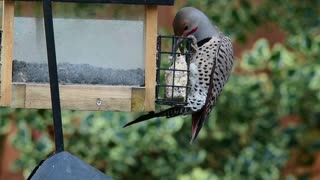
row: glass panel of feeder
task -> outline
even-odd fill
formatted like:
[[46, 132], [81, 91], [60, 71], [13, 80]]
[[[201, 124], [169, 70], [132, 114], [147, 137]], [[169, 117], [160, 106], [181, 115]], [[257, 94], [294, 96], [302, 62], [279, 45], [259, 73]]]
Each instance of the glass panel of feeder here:
[[[64, 84], [94, 84], [117, 85], [144, 85], [144, 6], [126, 5], [104, 4], [64, 3], [53, 3], [53, 17], [56, 51], [58, 65], [59, 81]], [[36, 2], [16, 2], [14, 30], [14, 69], [13, 80], [16, 82], [32, 82], [41, 83], [48, 82], [47, 57], [46, 52], [45, 37], [42, 8], [42, 3]]]

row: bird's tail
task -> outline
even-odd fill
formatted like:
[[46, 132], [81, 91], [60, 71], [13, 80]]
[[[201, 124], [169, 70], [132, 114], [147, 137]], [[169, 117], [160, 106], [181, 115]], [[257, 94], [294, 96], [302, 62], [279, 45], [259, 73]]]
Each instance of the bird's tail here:
[[157, 117], [165, 117], [169, 118], [181, 115], [191, 114], [192, 112], [192, 110], [190, 108], [186, 107], [171, 107], [173, 108], [166, 109], [166, 110], [155, 113], [156, 112], [150, 112], [147, 114], [143, 115], [139, 117], [133, 121], [130, 122], [123, 126], [125, 127], [129, 126], [133, 124], [148, 120]]

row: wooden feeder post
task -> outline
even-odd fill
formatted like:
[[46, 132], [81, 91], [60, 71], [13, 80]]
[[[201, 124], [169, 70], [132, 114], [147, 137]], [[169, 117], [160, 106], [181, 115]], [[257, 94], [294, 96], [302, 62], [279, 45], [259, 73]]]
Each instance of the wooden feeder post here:
[[151, 111], [155, 109], [155, 97], [156, 75], [156, 51], [157, 37], [157, 25], [157, 21], [158, 17], [157, 6], [148, 6], [146, 7], [145, 24], [146, 38], [145, 43], [146, 48], [145, 55], [145, 65], [146, 63], [145, 72], [145, 76], [147, 77], [145, 81], [145, 101], [144, 105], [145, 107], [145, 111]]
[[1, 66], [0, 71], [1, 69], [0, 90], [0, 106], [11, 106], [12, 90], [11, 86], [12, 82], [12, 71], [13, 49], [13, 35], [14, 5], [14, 1], [7, 0], [3, 0], [3, 5], [2, 26], [3, 30], [2, 35], [2, 39], [1, 46], [2, 44], [1, 55], [1, 59], [0, 63]]

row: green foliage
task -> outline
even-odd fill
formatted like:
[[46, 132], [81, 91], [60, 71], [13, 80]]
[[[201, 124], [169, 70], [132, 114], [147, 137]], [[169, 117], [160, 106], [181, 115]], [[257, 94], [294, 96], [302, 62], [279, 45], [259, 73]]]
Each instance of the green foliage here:
[[[63, 111], [63, 121], [66, 149], [102, 171], [107, 173], [118, 179], [127, 179], [131, 177], [142, 178], [159, 178], [172, 177], [172, 169], [175, 169], [176, 173], [180, 174], [187, 168], [195, 164], [200, 164], [204, 159], [206, 154], [204, 150], [199, 149], [196, 147], [190, 149], [188, 142], [188, 136], [181, 135], [183, 121], [180, 117], [167, 121], [161, 122], [157, 119], [155, 124], [138, 126], [122, 130], [122, 126], [128, 119], [132, 119], [132, 115], [125, 113], [97, 112], [99, 113]], [[15, 169], [24, 169], [27, 176], [40, 160], [43, 159], [53, 151], [52, 136], [50, 135], [51, 123], [44, 126], [45, 122], [50, 122], [51, 113], [48, 111], [42, 111], [42, 115], [38, 116], [41, 111], [33, 110], [18, 110], [18, 114], [22, 114], [17, 119], [18, 132], [12, 140], [12, 142], [18, 150], [22, 152], [21, 157], [15, 164]], [[179, 161], [185, 163], [179, 167], [174, 167]], [[6, 119], [8, 114], [0, 118]], [[178, 141], [179, 137], [184, 140]], [[148, 165], [151, 161], [153, 165]]]
[[[2, 120], [1, 116], [2, 117], [13, 111], [13, 110], [8, 109], [2, 110], [0, 107], [0, 118], [1, 118], [0, 121], [0, 143], [3, 142], [4, 139], [6, 134], [8, 133], [9, 128], [9, 124], [7, 120]], [[0, 144], [0, 155], [2, 152], [2, 148], [3, 150], [2, 145], [4, 144]]]
[[[63, 111], [63, 121], [66, 149], [102, 171], [118, 179], [129, 179], [133, 177], [141, 179], [189, 179], [195, 177], [202, 179], [245, 179], [249, 178], [258, 179], [279, 179], [281, 168], [286, 161], [289, 151], [288, 147], [292, 141], [299, 141], [299, 137], [293, 134], [285, 128], [280, 126], [282, 117], [294, 114], [302, 118], [306, 125], [313, 123], [320, 119], [315, 116], [319, 111], [320, 91], [319, 76], [320, 63], [302, 61], [281, 44], [271, 47], [266, 40], [261, 39], [257, 42], [252, 50], [243, 55], [242, 61], [237, 63], [236, 67], [241, 67], [242, 71], [231, 77], [210, 118], [200, 135], [198, 141], [192, 145], [188, 143], [190, 136], [190, 117], [178, 117], [166, 120], [157, 120], [123, 129], [120, 127], [134, 117], [129, 113]], [[51, 112], [43, 110], [12, 110], [2, 115], [1, 119], [6, 119], [15, 114], [19, 131], [12, 141], [16, 148], [23, 153], [15, 165], [16, 169], [24, 169], [26, 176], [38, 162], [53, 151], [52, 135], [50, 135], [51, 123]], [[297, 127], [293, 127], [293, 131], [297, 131]], [[311, 140], [310, 144], [317, 142]]]
[[200, 1], [192, 0], [188, 0], [187, 5], [196, 7], [204, 11], [221, 30], [232, 37], [237, 40], [244, 40], [254, 32], [257, 27], [266, 23], [273, 22], [280, 26], [283, 30], [287, 32], [289, 36], [306, 36], [310, 39], [308, 41], [316, 34], [320, 34], [319, 28], [320, 20], [319, 22], [320, 12], [320, 0], [314, 0], [305, 1], [297, 0], [264, 0], [260, 1], [242, 0], [206, 0]]
[[253, 31], [256, 27], [262, 23], [264, 16], [258, 16], [262, 14], [256, 6], [247, 0], [202, 0], [204, 1], [189, 0], [187, 5], [195, 7], [204, 11], [213, 22], [217, 26], [226, 34], [235, 39], [239, 40], [244, 41], [248, 32]]
[[192, 172], [184, 175], [180, 175], [178, 178], [178, 180], [192, 180], [196, 179], [205, 180], [219, 180], [218, 176], [216, 176], [211, 172], [208, 170], [204, 170], [200, 168], [195, 168], [191, 171]]

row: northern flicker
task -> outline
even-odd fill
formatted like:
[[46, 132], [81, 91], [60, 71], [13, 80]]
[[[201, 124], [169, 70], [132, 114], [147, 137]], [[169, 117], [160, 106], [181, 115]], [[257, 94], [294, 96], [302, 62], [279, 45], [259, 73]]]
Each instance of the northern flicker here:
[[203, 12], [193, 7], [184, 7], [178, 11], [174, 19], [173, 24], [174, 34], [177, 36], [189, 37], [193, 39], [193, 46], [194, 52], [191, 58], [190, 67], [190, 80], [189, 84], [191, 88], [189, 94], [187, 101], [187, 105], [183, 107], [172, 107], [163, 111], [157, 112], [150, 112], [125, 125], [124, 127], [143, 121], [156, 117], [164, 116], [168, 118], [181, 115], [192, 114], [192, 132], [191, 143], [195, 140], [203, 125], [212, 109], [215, 105], [220, 94], [231, 73], [233, 64], [233, 50], [231, 40], [222, 34]]

